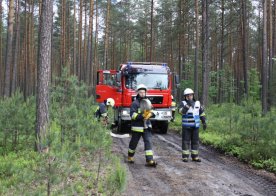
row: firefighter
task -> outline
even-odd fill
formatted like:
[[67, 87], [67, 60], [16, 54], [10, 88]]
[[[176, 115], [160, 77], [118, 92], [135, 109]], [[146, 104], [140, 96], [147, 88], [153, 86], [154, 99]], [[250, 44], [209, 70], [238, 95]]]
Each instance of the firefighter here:
[[144, 84], [139, 84], [136, 89], [137, 93], [136, 100], [132, 102], [130, 110], [132, 136], [129, 144], [128, 155], [128, 162], [130, 163], [134, 163], [134, 158], [135, 150], [139, 141], [141, 136], [143, 137], [144, 143], [146, 162], [146, 166], [151, 166], [155, 167], [157, 164], [155, 160], [153, 159], [152, 142], [152, 126], [150, 121], [149, 118], [154, 118], [155, 116], [151, 109], [151, 101], [146, 98], [146, 94], [147, 88]]
[[105, 100], [103, 101], [105, 102], [100, 103], [97, 108], [95, 112], [95, 116], [98, 120], [100, 122], [102, 118], [102, 121], [103, 125], [107, 126], [109, 124], [108, 119], [109, 118], [108, 115], [108, 111], [109, 107], [114, 107], [115, 103], [114, 99], [113, 98], [109, 98]]
[[173, 95], [171, 95], [172, 102], [171, 105], [172, 113], [172, 117], [171, 122], [174, 122], [175, 118], [176, 104], [175, 100], [174, 99]]
[[[204, 110], [200, 104], [200, 102], [195, 99], [193, 90], [189, 88], [186, 88], [183, 93], [184, 97], [184, 101], [181, 102], [179, 106], [179, 113], [182, 114], [182, 158], [183, 162], [188, 162], [189, 155], [191, 154], [192, 161], [199, 162], [201, 162], [201, 159], [199, 157], [199, 134], [200, 120], [202, 121], [204, 131], [207, 127], [206, 120]], [[190, 144], [191, 146], [191, 153], [190, 150]]]

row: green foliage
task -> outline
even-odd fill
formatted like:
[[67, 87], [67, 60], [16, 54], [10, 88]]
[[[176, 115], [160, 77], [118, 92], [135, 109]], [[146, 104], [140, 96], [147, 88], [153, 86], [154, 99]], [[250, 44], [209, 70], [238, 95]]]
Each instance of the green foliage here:
[[[18, 148], [17, 153], [11, 152], [11, 148], [1, 148], [3, 153], [5, 149], [5, 155], [0, 157], [0, 195], [47, 195], [47, 192], [54, 195], [75, 195], [98, 194], [99, 192], [106, 194], [120, 192], [125, 183], [125, 172], [118, 160], [114, 159], [110, 151], [112, 141], [108, 130], [96, 121], [94, 117], [95, 106], [91, 98], [87, 97], [87, 90], [86, 86], [78, 82], [75, 77], [67, 77], [65, 71], [62, 77], [58, 79], [55, 86], [51, 89], [51, 118], [48, 137], [48, 152], [42, 153], [33, 152], [34, 138], [34, 121], [35, 117], [34, 106], [34, 99], [24, 101], [23, 96], [19, 93], [10, 98], [2, 100], [0, 103], [1, 111], [5, 111], [7, 115], [1, 114], [0, 119], [1, 126], [0, 129], [1, 138], [8, 138], [4, 141], [12, 141], [13, 137], [12, 132], [5, 132], [5, 130], [18, 130], [18, 136], [22, 149]], [[113, 169], [114, 164], [117, 168]]]
[[17, 91], [13, 96], [9, 98], [5, 98], [2, 100], [0, 100], [0, 137], [1, 139], [0, 154], [4, 154], [11, 150], [18, 150], [24, 148], [29, 145], [33, 145], [32, 141], [34, 140], [33, 133], [34, 133], [35, 117], [35, 104], [34, 97], [30, 97], [25, 102], [23, 95]]
[[114, 195], [118, 190], [119, 192], [123, 191], [126, 184], [126, 169], [123, 167], [122, 166], [119, 159], [117, 159], [119, 158], [115, 159], [115, 169], [113, 165], [111, 169], [110, 167], [111, 172], [113, 170], [110, 174], [107, 179], [107, 186], [110, 191], [111, 191], [111, 195]]
[[51, 101], [51, 117], [52, 121], [56, 122], [56, 124], [60, 125], [61, 131], [62, 132], [61, 137], [61, 141], [68, 139], [74, 141], [80, 132], [84, 130], [88, 130], [94, 127], [88, 127], [94, 125], [91, 125], [91, 121], [93, 118], [93, 114], [94, 110], [92, 110], [91, 106], [93, 102], [91, 96], [90, 99], [87, 95], [87, 88], [84, 84], [79, 82], [75, 76], [67, 77], [67, 70], [64, 70], [62, 77], [57, 79], [56, 86], [52, 86]]
[[251, 68], [249, 71], [249, 97], [256, 101], [259, 100], [260, 100], [260, 97], [259, 96], [261, 87], [260, 82], [259, 75], [260, 75], [256, 68]]
[[200, 135], [202, 142], [211, 145], [237, 157], [242, 160], [251, 163], [257, 167], [265, 168], [275, 173], [276, 167], [275, 168], [276, 150], [275, 140], [276, 136], [275, 127], [276, 123], [275, 116], [276, 112], [272, 109], [264, 118], [261, 114], [261, 106], [260, 102], [256, 101], [254, 97], [244, 100], [240, 106], [230, 103], [218, 105], [213, 105], [207, 108], [208, 127], [207, 131], [201, 131]]

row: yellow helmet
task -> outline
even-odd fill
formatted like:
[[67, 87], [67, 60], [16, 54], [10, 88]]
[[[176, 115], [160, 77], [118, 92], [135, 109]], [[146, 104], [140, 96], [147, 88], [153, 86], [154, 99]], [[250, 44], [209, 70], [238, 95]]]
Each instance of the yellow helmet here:
[[106, 105], [109, 106], [110, 106], [114, 107], [115, 103], [114, 99], [112, 98], [108, 98], [106, 101]]

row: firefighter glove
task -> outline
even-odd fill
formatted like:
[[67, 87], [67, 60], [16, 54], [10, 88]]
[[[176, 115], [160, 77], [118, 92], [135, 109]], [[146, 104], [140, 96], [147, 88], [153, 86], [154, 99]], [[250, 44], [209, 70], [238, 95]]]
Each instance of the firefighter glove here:
[[203, 123], [203, 130], [206, 130], [207, 128], [207, 124], [205, 123]]
[[150, 112], [149, 110], [145, 110], [143, 114], [143, 117], [146, 118]]
[[189, 107], [192, 106], [192, 101], [190, 100], [186, 100], [186, 102]]
[[151, 111], [149, 110], [145, 110], [143, 113], [144, 120], [145, 118], [146, 120], [149, 115], [150, 113], [151, 115]]
[[148, 113], [147, 117], [146, 115], [144, 119], [148, 119], [152, 117], [152, 113], [150, 113], [152, 112]]

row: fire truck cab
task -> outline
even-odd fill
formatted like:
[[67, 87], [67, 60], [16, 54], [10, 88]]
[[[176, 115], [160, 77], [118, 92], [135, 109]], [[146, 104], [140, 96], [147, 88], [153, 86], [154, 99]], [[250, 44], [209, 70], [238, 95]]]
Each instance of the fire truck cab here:
[[172, 91], [173, 75], [166, 63], [131, 62], [126, 64], [121, 64], [119, 70], [100, 70], [97, 72], [96, 101], [101, 102], [108, 98], [112, 98], [115, 100], [114, 117], [114, 121], [117, 126], [117, 132], [129, 132], [131, 120], [130, 113], [130, 108], [132, 101], [136, 99], [137, 92], [135, 90], [138, 84], [142, 84], [146, 85], [148, 89], [146, 95], [153, 105], [153, 111], [156, 117], [152, 119], [153, 129], [158, 129], [162, 133], [167, 133], [169, 123], [172, 117], [171, 104], [172, 101], [171, 96]]

